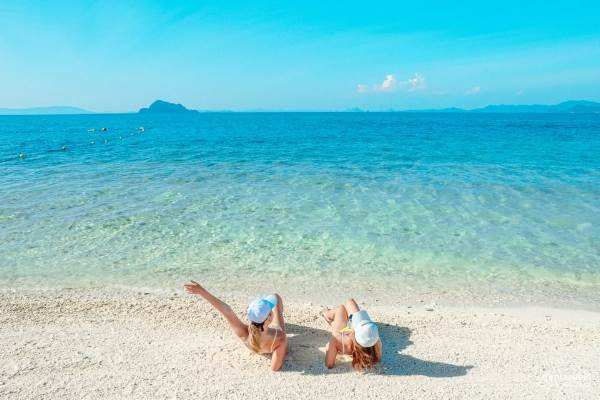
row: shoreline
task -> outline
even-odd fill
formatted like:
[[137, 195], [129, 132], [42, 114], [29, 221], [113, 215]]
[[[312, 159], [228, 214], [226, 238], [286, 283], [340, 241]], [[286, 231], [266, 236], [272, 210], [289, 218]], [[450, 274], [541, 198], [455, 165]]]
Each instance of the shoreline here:
[[[323, 366], [323, 348], [327, 340], [326, 326], [318, 315], [321, 304], [283, 297], [291, 352], [281, 373], [270, 373], [267, 359], [250, 354], [228, 330], [225, 321], [205, 303], [178, 290], [162, 293], [104, 290], [61, 289], [36, 291], [0, 289], [0, 356], [5, 361], [0, 368], [0, 397], [19, 398], [49, 397], [56, 398], [245, 398], [267, 394], [277, 398], [336, 398], [347, 393], [359, 398], [398, 397], [429, 399], [454, 398], [598, 398], [600, 376], [596, 361], [600, 358], [600, 312], [538, 307], [452, 307], [440, 305], [427, 312], [428, 304], [397, 306], [374, 297], [367, 308], [379, 325], [384, 343], [384, 363], [372, 374], [357, 374], [341, 359], [332, 371]], [[245, 299], [225, 294], [224, 298], [240, 316], [245, 308]]]
[[465, 283], [452, 283], [444, 286], [432, 283], [417, 285], [411, 282], [394, 279], [350, 279], [346, 277], [324, 277], [317, 279], [311, 276], [301, 277], [267, 275], [258, 277], [223, 275], [219, 278], [212, 276], [203, 278], [201, 274], [190, 274], [187, 278], [182, 277], [172, 278], [161, 283], [140, 279], [135, 285], [128, 281], [116, 283], [86, 281], [69, 283], [58, 286], [54, 282], [43, 284], [27, 280], [11, 282], [0, 280], [0, 294], [5, 293], [21, 292], [34, 294], [45, 293], [90, 292], [104, 295], [125, 296], [147, 293], [159, 296], [170, 296], [176, 293], [183, 294], [182, 285], [190, 279], [194, 279], [202, 283], [208, 289], [221, 296], [229, 295], [235, 298], [249, 301], [261, 294], [278, 292], [287, 299], [308, 304], [335, 304], [350, 295], [361, 300], [369, 306], [386, 305], [397, 307], [437, 305], [454, 308], [524, 308], [529, 307], [600, 312], [600, 291], [596, 290], [596, 286], [585, 287], [567, 286], [560, 287], [538, 285], [534, 286], [510, 287], [487, 283], [481, 283], [478, 287]]

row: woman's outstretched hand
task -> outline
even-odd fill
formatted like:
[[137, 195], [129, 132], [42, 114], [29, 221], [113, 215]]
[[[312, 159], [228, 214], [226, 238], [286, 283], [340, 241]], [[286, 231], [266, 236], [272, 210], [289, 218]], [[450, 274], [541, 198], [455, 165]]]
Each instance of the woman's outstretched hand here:
[[191, 279], [190, 283], [185, 284], [184, 287], [186, 291], [187, 292], [191, 294], [202, 295], [205, 291], [205, 289], [198, 283], [192, 280]]

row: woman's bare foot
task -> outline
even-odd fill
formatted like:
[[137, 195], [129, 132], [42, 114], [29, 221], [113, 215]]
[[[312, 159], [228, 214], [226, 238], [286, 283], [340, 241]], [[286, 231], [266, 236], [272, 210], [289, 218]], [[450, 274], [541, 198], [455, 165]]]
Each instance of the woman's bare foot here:
[[333, 311], [324, 306], [320, 313], [323, 318], [327, 323], [330, 327], [333, 321], [332, 312]]

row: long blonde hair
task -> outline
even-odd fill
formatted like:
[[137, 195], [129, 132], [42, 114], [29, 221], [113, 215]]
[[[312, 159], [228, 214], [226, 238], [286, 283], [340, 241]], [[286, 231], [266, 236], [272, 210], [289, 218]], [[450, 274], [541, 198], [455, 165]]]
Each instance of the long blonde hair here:
[[264, 329], [264, 323], [259, 324], [252, 322], [248, 326], [248, 334], [249, 332], [248, 342], [250, 349], [257, 354], [260, 353], [261, 348], [260, 343], [261, 333]]
[[369, 347], [363, 347], [358, 344], [355, 339], [353, 339], [352, 362], [352, 367], [358, 371], [362, 371], [371, 369], [380, 361], [381, 355], [377, 348], [379, 343]]

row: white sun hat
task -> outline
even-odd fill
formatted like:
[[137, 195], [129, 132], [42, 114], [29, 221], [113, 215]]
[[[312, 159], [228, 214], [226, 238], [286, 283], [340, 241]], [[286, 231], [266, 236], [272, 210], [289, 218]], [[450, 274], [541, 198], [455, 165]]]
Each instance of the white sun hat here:
[[263, 296], [251, 302], [248, 307], [247, 311], [248, 319], [252, 322], [259, 324], [264, 322], [272, 311], [272, 309], [276, 307], [278, 302], [276, 295], [266, 295], [268, 296]]
[[366, 310], [361, 310], [351, 315], [351, 325], [354, 332], [354, 336], [358, 344], [363, 347], [370, 347], [375, 345], [379, 339], [379, 334], [377, 326], [371, 319]]

